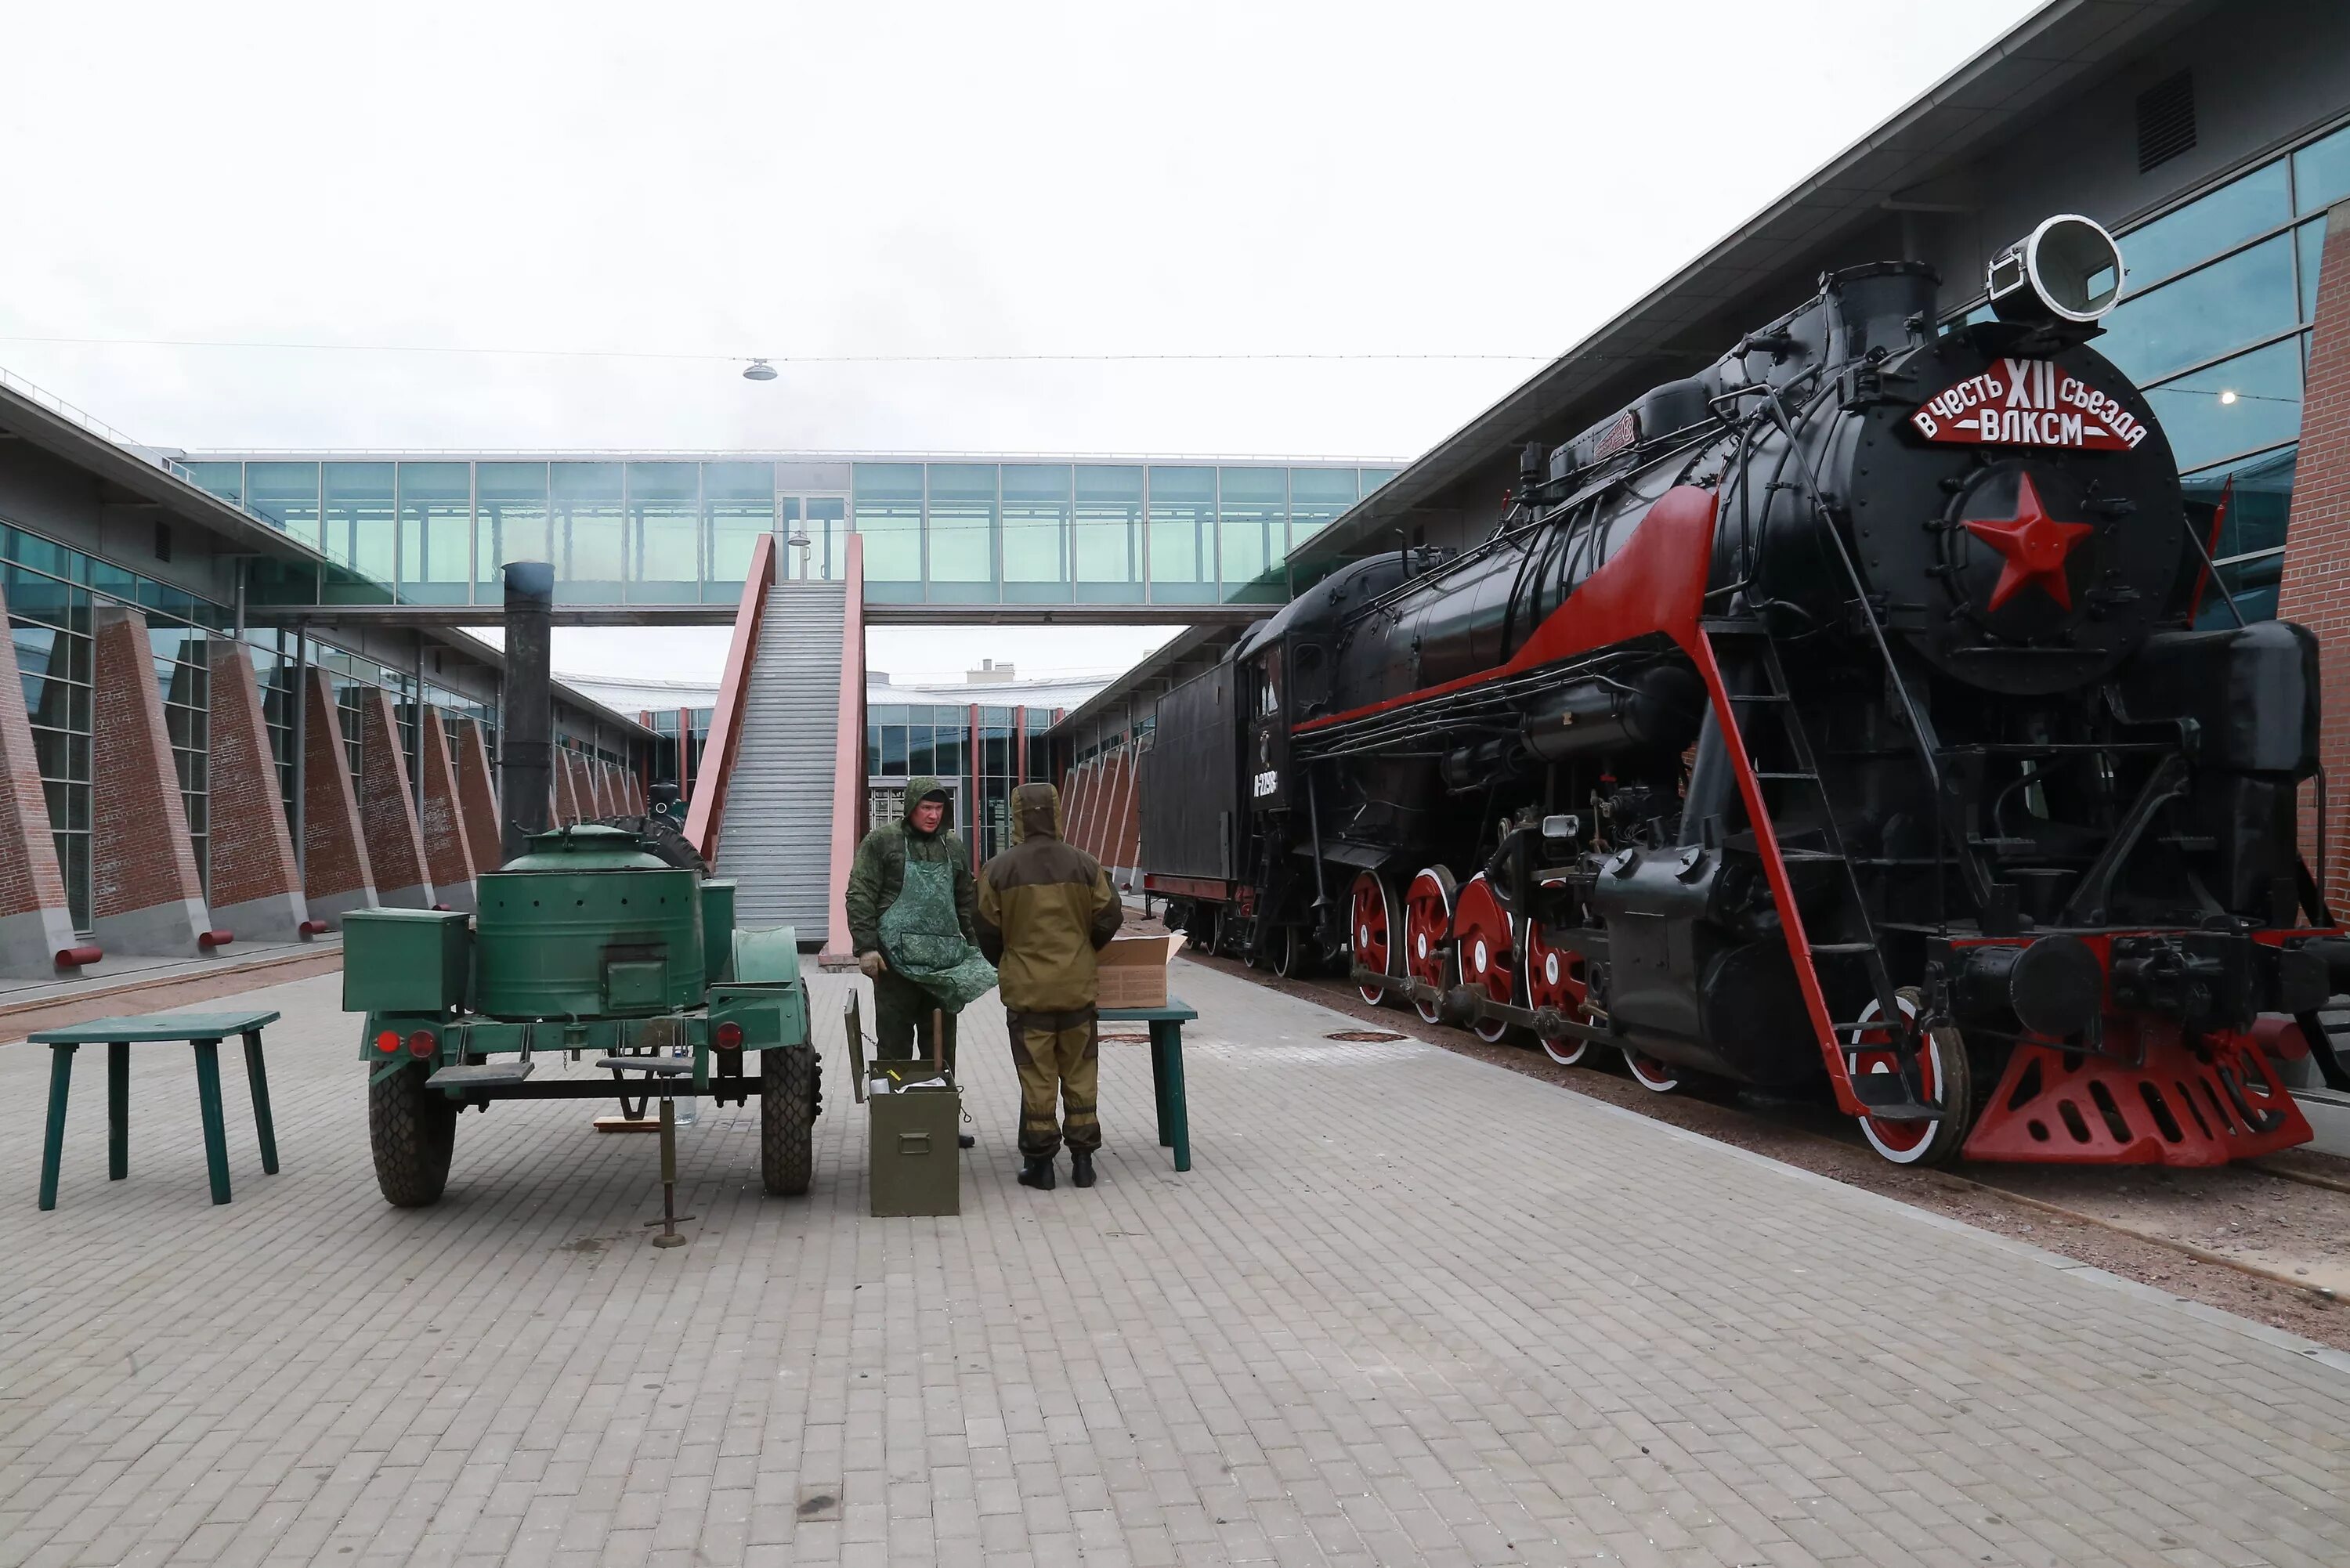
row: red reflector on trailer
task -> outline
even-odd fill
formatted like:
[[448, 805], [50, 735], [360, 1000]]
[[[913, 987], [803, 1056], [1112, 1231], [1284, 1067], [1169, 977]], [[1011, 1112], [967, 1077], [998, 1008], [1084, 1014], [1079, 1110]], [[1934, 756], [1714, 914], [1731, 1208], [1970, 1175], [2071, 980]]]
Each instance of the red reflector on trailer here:
[[420, 1058], [429, 1057], [434, 1053], [437, 1044], [435, 1037], [430, 1031], [420, 1030], [413, 1033], [408, 1037], [408, 1047], [411, 1054]]
[[714, 1042], [717, 1048], [726, 1050], [738, 1050], [743, 1044], [743, 1033], [740, 1023], [730, 1021], [720, 1023], [714, 1031]]
[[385, 1030], [379, 1033], [376, 1039], [376, 1045], [380, 1052], [390, 1054], [397, 1052], [401, 1045], [401, 1038], [396, 1031]]

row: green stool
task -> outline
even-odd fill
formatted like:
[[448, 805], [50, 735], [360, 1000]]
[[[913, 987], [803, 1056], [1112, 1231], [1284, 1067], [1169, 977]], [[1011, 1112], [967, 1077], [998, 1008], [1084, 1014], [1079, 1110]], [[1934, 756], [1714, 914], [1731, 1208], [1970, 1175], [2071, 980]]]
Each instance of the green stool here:
[[50, 1090], [38, 1204], [44, 1211], [55, 1207], [74, 1055], [79, 1045], [103, 1044], [109, 1048], [109, 1179], [121, 1180], [128, 1173], [129, 1075], [130, 1045], [145, 1043], [189, 1043], [193, 1048], [212, 1199], [216, 1205], [231, 1202], [218, 1054], [219, 1043], [231, 1036], [242, 1037], [265, 1173], [276, 1174], [278, 1165], [262, 1047], [262, 1030], [282, 1015], [273, 1012], [167, 1014], [111, 1018], [30, 1034], [29, 1042], [52, 1047]]

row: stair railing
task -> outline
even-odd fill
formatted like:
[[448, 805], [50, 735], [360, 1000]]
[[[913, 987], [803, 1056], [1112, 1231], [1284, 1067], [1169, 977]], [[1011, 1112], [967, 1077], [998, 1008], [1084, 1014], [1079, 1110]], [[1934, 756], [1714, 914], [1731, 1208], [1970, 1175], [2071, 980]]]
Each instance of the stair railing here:
[[[775, 577], [775, 535], [767, 531], [756, 537], [734, 623], [725, 667], [687, 814], [684, 835], [708, 865], [715, 867], [726, 789], [741, 743], [746, 701], [763, 621]], [[681, 733], [680, 745], [689, 744], [689, 737]]]

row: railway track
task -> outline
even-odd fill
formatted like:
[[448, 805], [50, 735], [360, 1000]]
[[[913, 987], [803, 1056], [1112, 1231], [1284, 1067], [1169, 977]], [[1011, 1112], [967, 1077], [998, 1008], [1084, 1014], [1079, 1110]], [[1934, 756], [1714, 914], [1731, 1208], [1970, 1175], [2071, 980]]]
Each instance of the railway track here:
[[1409, 1009], [1369, 1005], [1342, 979], [1284, 981], [1236, 961], [1193, 950], [1184, 958], [1322, 1004], [1375, 1028], [1487, 1061], [1656, 1119], [2034, 1244], [2098, 1268], [2350, 1350], [2350, 1163], [2303, 1152], [2203, 1171], [2140, 1167], [2034, 1167], [1974, 1164], [1952, 1172], [1892, 1166], [1869, 1151], [1854, 1123], [1823, 1107], [1722, 1089], [1660, 1095], [1640, 1086], [1606, 1051], [1590, 1053], [1586, 1064], [1560, 1067], [1533, 1044], [1487, 1044], [1465, 1031], [1425, 1023]]

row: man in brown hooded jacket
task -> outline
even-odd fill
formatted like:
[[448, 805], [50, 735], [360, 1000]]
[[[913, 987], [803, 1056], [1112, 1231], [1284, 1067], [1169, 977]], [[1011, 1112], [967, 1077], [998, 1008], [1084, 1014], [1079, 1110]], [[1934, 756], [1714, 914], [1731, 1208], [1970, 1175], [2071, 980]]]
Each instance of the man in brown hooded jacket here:
[[979, 877], [977, 927], [980, 949], [996, 966], [1024, 1099], [1018, 1144], [1024, 1161], [1019, 1181], [1044, 1190], [1055, 1187], [1054, 1158], [1065, 1137], [1072, 1155], [1072, 1182], [1082, 1189], [1095, 1184], [1091, 1159], [1101, 1141], [1097, 1112], [1097, 1055], [1096, 953], [1109, 942], [1122, 921], [1122, 907], [1100, 862], [1061, 838], [1057, 791], [1048, 784], [1029, 784], [1015, 788], [1011, 799], [1013, 846], [983, 866]]

